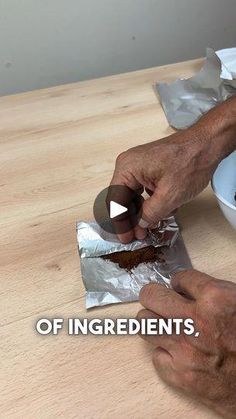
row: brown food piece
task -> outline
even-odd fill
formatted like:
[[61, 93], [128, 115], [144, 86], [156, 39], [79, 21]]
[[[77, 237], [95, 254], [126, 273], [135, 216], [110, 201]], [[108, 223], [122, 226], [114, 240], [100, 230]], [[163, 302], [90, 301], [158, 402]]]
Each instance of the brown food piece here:
[[131, 269], [137, 267], [140, 263], [157, 262], [165, 262], [164, 256], [162, 250], [153, 246], [149, 246], [147, 247], [132, 251], [123, 251], [110, 254], [101, 256], [102, 258], [118, 264], [120, 268], [126, 269], [127, 271], [131, 271]]

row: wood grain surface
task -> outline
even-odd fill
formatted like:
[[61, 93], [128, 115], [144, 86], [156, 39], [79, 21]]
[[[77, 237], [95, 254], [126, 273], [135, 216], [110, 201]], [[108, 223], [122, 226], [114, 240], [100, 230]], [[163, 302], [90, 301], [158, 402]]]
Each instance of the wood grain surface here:
[[[110, 182], [116, 156], [130, 147], [163, 137], [172, 132], [152, 88], [154, 81], [170, 81], [182, 76], [190, 76], [200, 68], [202, 59], [190, 62], [183, 63], [17, 95], [0, 98], [0, 282], [0, 327], [1, 368], [0, 417], [5, 418], [30, 418], [34, 419], [57, 418], [97, 418], [161, 418], [166, 419], [187, 418], [206, 419], [215, 418], [214, 414], [195, 402], [184, 397], [162, 383], [152, 366], [151, 357], [152, 349], [138, 337], [124, 337], [68, 336], [64, 329], [58, 336], [39, 336], [34, 329], [38, 318], [73, 317], [134, 317], [140, 306], [136, 303], [110, 306], [86, 312], [74, 224], [79, 220], [91, 220], [93, 202], [96, 196]], [[205, 192], [181, 210], [179, 216], [185, 241], [195, 267], [220, 278], [236, 280], [235, 253], [235, 233], [221, 215], [212, 192], [209, 187]]]

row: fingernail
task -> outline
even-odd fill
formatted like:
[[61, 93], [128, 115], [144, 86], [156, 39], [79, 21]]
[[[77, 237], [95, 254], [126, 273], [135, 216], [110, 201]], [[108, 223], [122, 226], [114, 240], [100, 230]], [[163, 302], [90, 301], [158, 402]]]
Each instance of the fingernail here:
[[146, 228], [149, 226], [149, 223], [145, 220], [141, 218], [139, 222], [139, 225], [140, 227], [145, 229]]

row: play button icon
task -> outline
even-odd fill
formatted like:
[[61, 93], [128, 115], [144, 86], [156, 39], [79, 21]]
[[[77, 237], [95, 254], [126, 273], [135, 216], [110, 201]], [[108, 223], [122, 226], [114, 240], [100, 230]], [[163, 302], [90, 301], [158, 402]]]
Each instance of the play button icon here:
[[128, 210], [129, 209], [113, 201], [110, 201], [110, 219], [113, 219], [124, 213], [126, 213]]
[[134, 228], [138, 224], [141, 217], [143, 198], [141, 195], [127, 187], [122, 185], [112, 185], [100, 192], [95, 200], [93, 210], [95, 219], [102, 229], [113, 234], [121, 234], [126, 233]]

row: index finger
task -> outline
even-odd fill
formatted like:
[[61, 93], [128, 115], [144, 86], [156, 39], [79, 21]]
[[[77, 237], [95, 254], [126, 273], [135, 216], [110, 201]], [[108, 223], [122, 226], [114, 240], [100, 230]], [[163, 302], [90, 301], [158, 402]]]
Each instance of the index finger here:
[[143, 287], [141, 290], [139, 298], [140, 298], [140, 303], [149, 310], [150, 310], [165, 318], [186, 318], [191, 317], [192, 309], [194, 304], [192, 300], [189, 300], [171, 289], [169, 289], [162, 285], [158, 284], [151, 283]]

